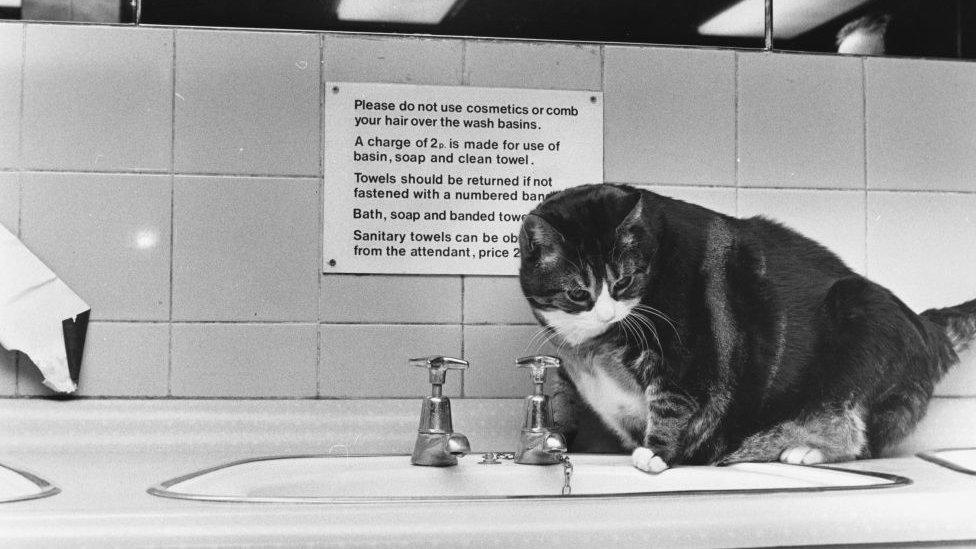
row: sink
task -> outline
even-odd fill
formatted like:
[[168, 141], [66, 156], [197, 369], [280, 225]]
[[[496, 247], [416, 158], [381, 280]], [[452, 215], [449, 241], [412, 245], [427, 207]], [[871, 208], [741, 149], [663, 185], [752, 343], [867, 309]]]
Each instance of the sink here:
[[836, 468], [789, 465], [779, 463], [741, 464], [727, 467], [693, 466], [676, 467], [658, 475], [649, 475], [631, 467], [629, 455], [574, 454], [569, 457], [573, 467], [570, 495], [562, 495], [565, 468], [560, 464], [544, 466], [519, 465], [503, 460], [496, 464], [482, 464], [478, 455], [467, 456], [455, 467], [424, 467], [410, 465], [409, 456], [396, 455], [346, 456], [325, 455], [274, 457], [242, 460], [208, 469], [164, 482], [147, 490], [151, 494], [164, 497], [209, 501], [331, 503], [398, 501], [469, 500], [516, 498], [554, 498], [623, 497], [686, 494], [751, 493], [869, 489], [909, 484], [911, 480], [893, 475], [844, 470]]
[[55, 495], [61, 490], [46, 481], [30, 473], [22, 471], [6, 465], [0, 464], [0, 503], [4, 503], [18, 501], [41, 498]]
[[976, 475], [976, 448], [955, 448], [953, 449], [942, 449], [918, 454], [919, 457], [929, 461], [960, 472], [972, 475]]

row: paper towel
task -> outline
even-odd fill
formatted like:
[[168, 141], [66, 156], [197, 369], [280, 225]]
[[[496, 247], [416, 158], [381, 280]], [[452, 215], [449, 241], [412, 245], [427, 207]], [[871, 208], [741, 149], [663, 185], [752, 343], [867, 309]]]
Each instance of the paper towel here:
[[90, 307], [32, 253], [6, 228], [0, 225], [0, 345], [9, 350], [18, 350], [30, 357], [44, 377], [43, 383], [53, 390], [66, 393], [75, 391], [79, 372]]

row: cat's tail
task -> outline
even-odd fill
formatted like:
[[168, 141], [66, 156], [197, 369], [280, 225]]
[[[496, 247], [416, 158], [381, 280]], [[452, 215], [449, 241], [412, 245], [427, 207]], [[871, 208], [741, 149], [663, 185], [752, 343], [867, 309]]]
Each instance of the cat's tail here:
[[926, 310], [919, 315], [944, 329], [956, 353], [966, 350], [976, 338], [976, 299], [951, 307]]

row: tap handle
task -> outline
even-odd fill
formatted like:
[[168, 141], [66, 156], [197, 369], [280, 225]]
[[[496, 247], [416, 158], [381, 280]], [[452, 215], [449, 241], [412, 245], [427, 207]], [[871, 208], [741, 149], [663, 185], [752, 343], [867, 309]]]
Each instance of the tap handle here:
[[456, 358], [441, 356], [429, 356], [427, 357], [412, 358], [407, 361], [410, 365], [418, 367], [425, 367], [429, 369], [429, 380], [432, 385], [444, 385], [447, 370], [463, 370], [467, 369], [469, 365], [468, 361]]
[[543, 384], [545, 380], [546, 370], [552, 368], [559, 368], [563, 362], [559, 357], [544, 355], [533, 356], [523, 357], [516, 360], [517, 367], [522, 368], [530, 368], [534, 383], [539, 385]]

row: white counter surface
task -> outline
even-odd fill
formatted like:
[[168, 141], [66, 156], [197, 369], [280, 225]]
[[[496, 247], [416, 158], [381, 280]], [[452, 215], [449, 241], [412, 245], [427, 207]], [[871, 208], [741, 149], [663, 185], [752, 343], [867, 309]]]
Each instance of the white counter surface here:
[[[0, 462], [31, 471], [59, 486], [63, 492], [51, 498], [0, 504], [0, 547], [213, 546], [427, 546], [722, 547], [877, 543], [976, 540], [976, 476], [962, 474], [912, 456], [847, 463], [843, 467], [898, 475], [912, 479], [912, 485], [857, 491], [782, 494], [655, 496], [641, 498], [373, 504], [256, 504], [199, 502], [156, 497], [145, 493], [148, 486], [194, 471], [245, 457], [321, 452], [321, 433], [302, 443], [301, 425], [315, 417], [346, 426], [336, 405], [289, 403], [226, 404], [221, 402], [134, 402], [79, 401], [66, 403], [32, 400], [0, 401]], [[377, 425], [412, 424], [414, 403], [403, 403], [402, 419], [360, 419], [358, 440], [375, 441], [348, 445], [353, 453], [376, 451]], [[242, 437], [237, 425], [279, 426], [266, 437]], [[375, 404], [343, 404], [359, 415]], [[393, 438], [394, 447], [411, 438], [410, 433]], [[506, 404], [467, 404], [495, 409]]]

